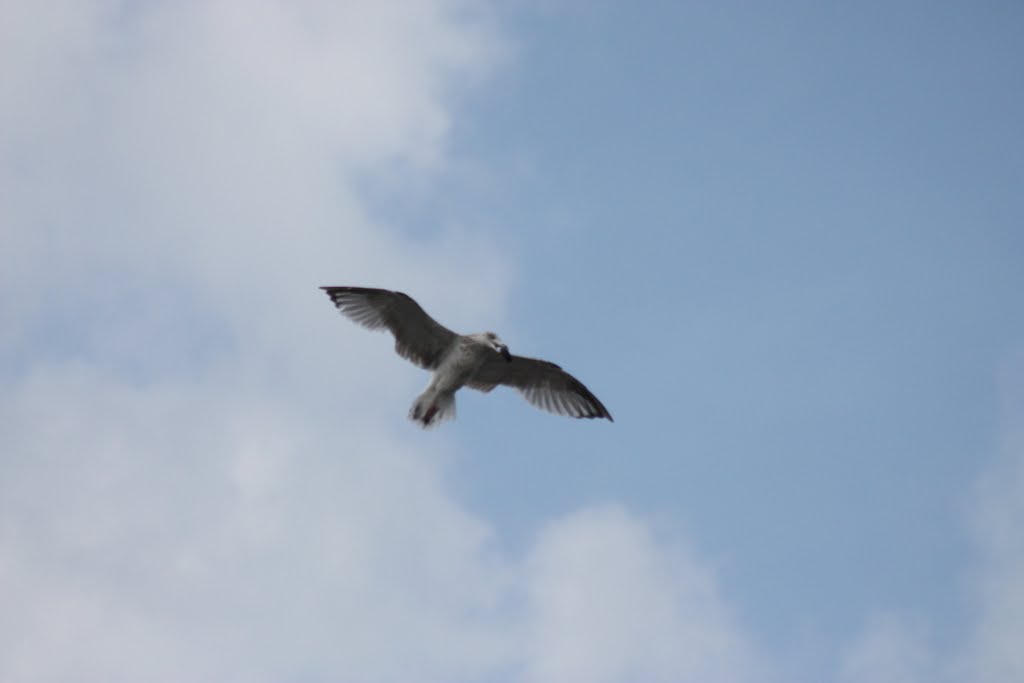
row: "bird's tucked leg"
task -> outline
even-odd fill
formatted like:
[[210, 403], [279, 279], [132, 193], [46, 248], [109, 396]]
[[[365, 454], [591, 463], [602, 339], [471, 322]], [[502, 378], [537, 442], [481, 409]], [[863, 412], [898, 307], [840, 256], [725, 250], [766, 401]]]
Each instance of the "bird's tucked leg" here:
[[424, 428], [430, 428], [448, 420], [454, 419], [456, 413], [455, 408], [455, 393], [439, 392], [429, 389], [418, 397], [410, 409], [409, 418], [418, 423]]

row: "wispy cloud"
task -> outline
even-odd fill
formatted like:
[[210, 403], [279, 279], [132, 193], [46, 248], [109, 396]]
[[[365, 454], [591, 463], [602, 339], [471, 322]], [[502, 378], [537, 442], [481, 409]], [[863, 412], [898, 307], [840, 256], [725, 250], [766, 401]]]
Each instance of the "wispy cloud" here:
[[1005, 425], [1000, 454], [980, 481], [975, 493], [976, 505], [974, 527], [979, 549], [979, 561], [974, 580], [974, 597], [977, 621], [962, 660], [957, 663], [957, 670], [973, 680], [1024, 680], [1024, 653], [1018, 644], [1024, 641], [1024, 532], [1024, 442], [1024, 366], [1019, 361], [1005, 371], [1006, 398]]
[[888, 682], [913, 683], [939, 680], [934, 656], [924, 626], [920, 624], [911, 624], [895, 615], [887, 614], [874, 616], [860, 635], [847, 649], [841, 661], [838, 680], [842, 683], [879, 683]]
[[1024, 657], [1018, 644], [1024, 641], [1024, 516], [1024, 399], [1024, 374], [1021, 367], [1010, 367], [1002, 377], [1006, 387], [1003, 432], [999, 451], [991, 460], [974, 487], [969, 508], [977, 554], [971, 574], [966, 579], [969, 616], [962, 640], [940, 650], [929, 636], [927, 625], [915, 615], [888, 614], [874, 617], [867, 623], [860, 636], [849, 646], [841, 663], [841, 681], [880, 683], [890, 681], [940, 681], [963, 682], [1024, 680]]

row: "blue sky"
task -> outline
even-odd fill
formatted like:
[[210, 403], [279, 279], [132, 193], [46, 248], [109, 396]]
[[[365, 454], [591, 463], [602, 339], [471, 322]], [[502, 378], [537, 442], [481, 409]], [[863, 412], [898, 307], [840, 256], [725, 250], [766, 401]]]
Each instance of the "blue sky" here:
[[[1011, 3], [863, 3], [845, 8], [799, 3], [520, 3], [309, 3], [71, 3], [6, 5], [0, 23], [0, 301], [0, 679], [204, 681], [957, 681], [1024, 680], [1023, 638], [1024, 362], [1024, 127], [1022, 11]], [[355, 284], [403, 289], [454, 330], [497, 330], [515, 353], [552, 359], [583, 380], [613, 412], [615, 424], [580, 422], [539, 413], [512, 392], [460, 393], [458, 421], [421, 433], [404, 415], [427, 377], [392, 354], [388, 340], [338, 318], [316, 285]]]
[[[487, 210], [515, 217], [514, 247], [528, 262], [528, 280], [512, 300], [540, 329], [565, 328], [564, 354], [616, 358], [612, 396], [622, 396], [613, 450], [589, 455], [598, 473], [573, 476], [579, 462], [540, 455], [533, 470], [564, 466], [545, 502], [557, 510], [567, 488], [582, 499], [622, 496], [639, 508], [679, 518], [719, 562], [747, 617], [781, 648], [820, 647], [859, 629], [866, 610], [908, 610], [926, 617], [939, 640], [961, 637], [966, 608], [959, 588], [972, 556], [964, 514], [972, 480], [996, 450], [1004, 368], [1020, 352], [1021, 230], [1022, 107], [1016, 38], [1021, 16], [1010, 8], [882, 6], [824, 10], [810, 7], [706, 6], [662, 2], [638, 8], [560, 9], [523, 20], [522, 64], [487, 96], [464, 144], [497, 156], [509, 171]], [[579, 324], [558, 325], [569, 306], [592, 333], [578, 346]], [[517, 475], [506, 466], [494, 482]], [[538, 299], [554, 310], [536, 311]]]
[[[463, 143], [509, 169], [485, 210], [504, 224], [527, 277], [513, 296], [513, 308], [582, 365], [593, 354], [586, 377], [613, 358], [610, 390], [620, 419], [608, 448], [587, 456], [598, 472], [578, 476], [579, 460], [539, 454], [521, 484], [528, 486], [537, 470], [556, 468], [549, 509], [566, 505], [566, 488], [580, 499], [623, 497], [638, 508], [677, 517], [716, 559], [748, 618], [781, 647], [800, 647], [800, 639], [849, 637], [869, 610], [908, 610], [926, 616], [940, 639], [958, 636], [965, 617], [959, 583], [968, 567], [970, 540], [963, 518], [971, 481], [995, 451], [1004, 367], [1019, 353], [1022, 336], [1022, 159], [1019, 12], [1010, 7], [859, 5], [850, 8], [654, 3], [628, 9], [601, 3], [587, 10], [576, 4], [523, 18], [519, 62], [485, 97]], [[494, 489], [517, 469], [505, 466]]]

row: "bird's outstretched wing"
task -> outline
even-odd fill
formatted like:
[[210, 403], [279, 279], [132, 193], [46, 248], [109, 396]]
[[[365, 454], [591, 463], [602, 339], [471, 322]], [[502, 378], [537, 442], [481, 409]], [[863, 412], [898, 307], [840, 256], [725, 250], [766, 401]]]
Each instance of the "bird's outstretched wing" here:
[[395, 338], [395, 349], [398, 354], [423, 368], [431, 370], [437, 367], [444, 353], [456, 339], [457, 335], [433, 319], [410, 297], [404, 293], [381, 289], [343, 286], [322, 286], [323, 289], [342, 313], [357, 323], [371, 329], [387, 328]]
[[557, 414], [579, 418], [606, 418], [613, 422], [612, 417], [604, 406], [581, 382], [555, 364], [547, 361], [513, 355], [510, 362], [496, 355], [482, 366], [468, 382], [468, 386], [486, 392], [501, 384], [515, 388], [534, 406]]

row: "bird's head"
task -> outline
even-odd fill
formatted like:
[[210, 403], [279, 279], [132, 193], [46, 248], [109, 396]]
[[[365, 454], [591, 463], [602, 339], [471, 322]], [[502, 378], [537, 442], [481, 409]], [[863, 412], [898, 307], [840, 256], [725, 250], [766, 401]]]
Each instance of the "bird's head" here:
[[511, 362], [511, 355], [506, 344], [493, 332], [486, 332], [479, 336], [482, 337], [483, 341], [503, 357], [507, 362]]

